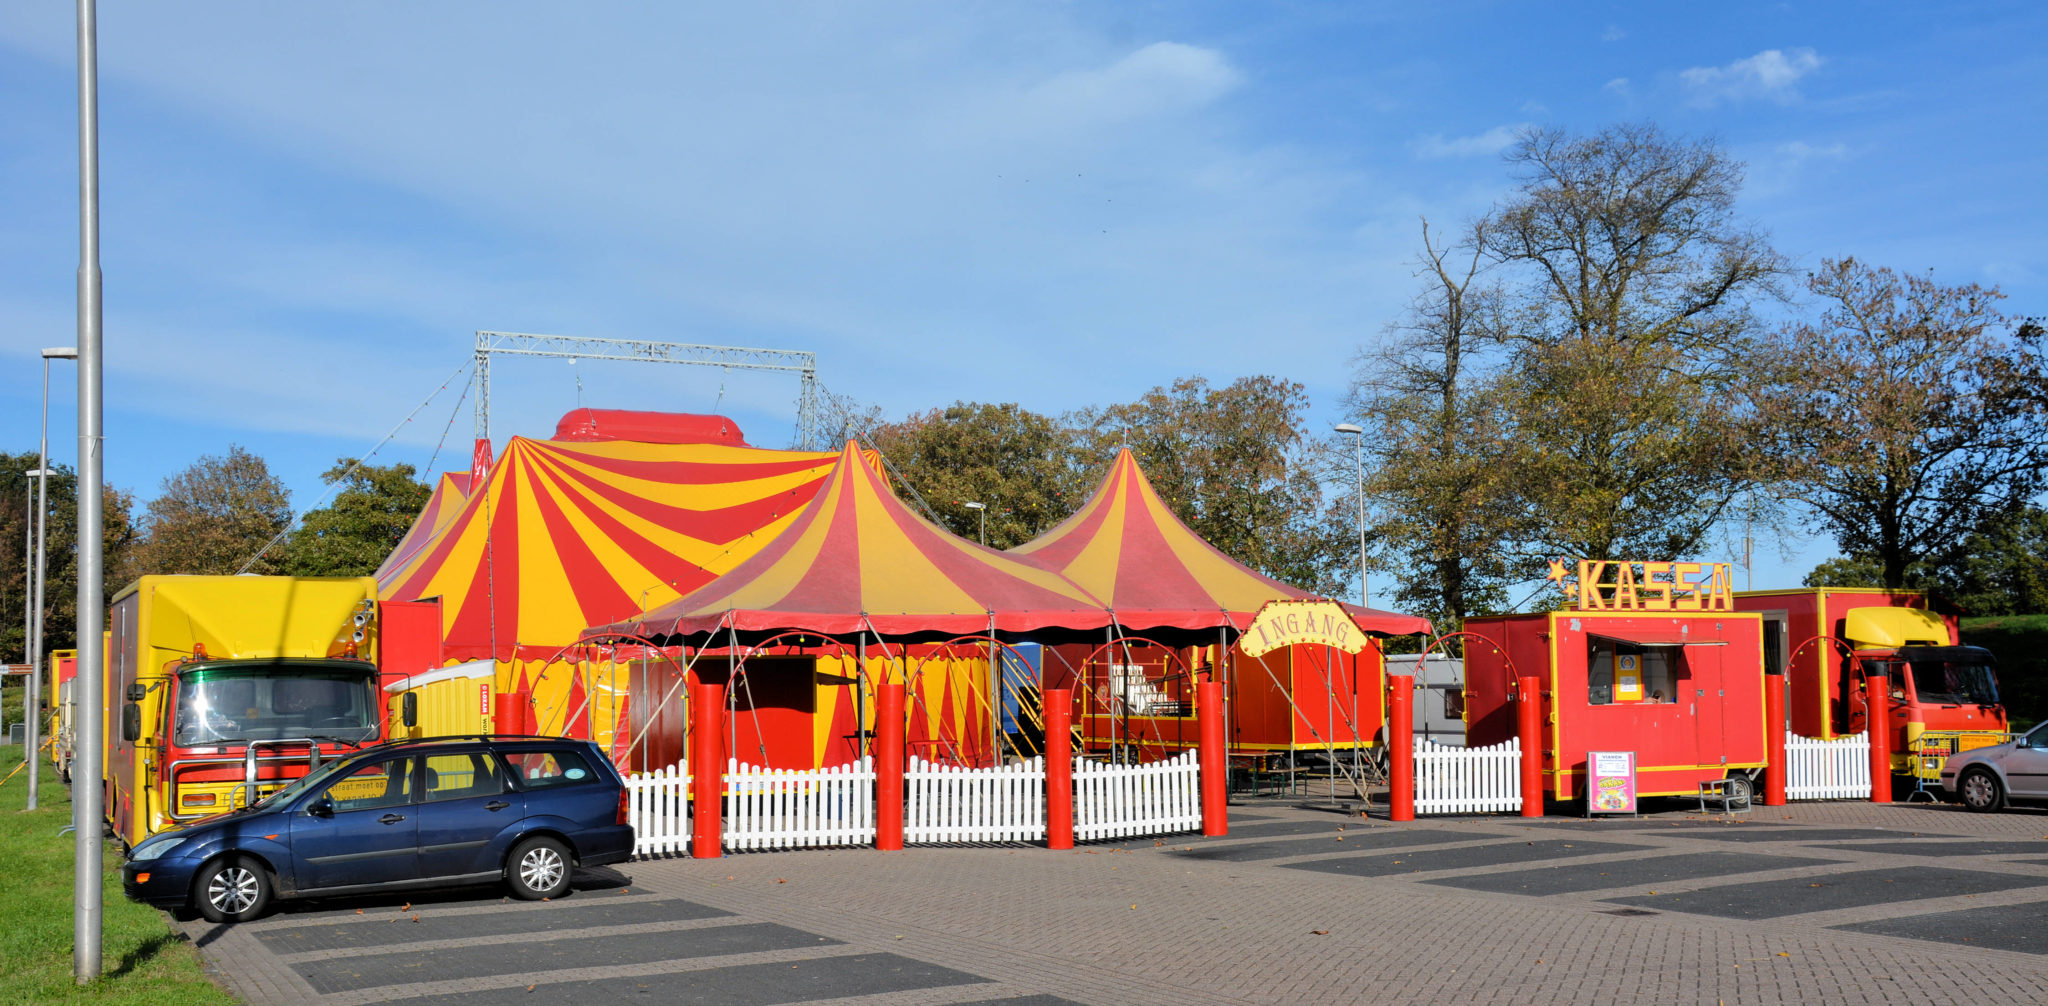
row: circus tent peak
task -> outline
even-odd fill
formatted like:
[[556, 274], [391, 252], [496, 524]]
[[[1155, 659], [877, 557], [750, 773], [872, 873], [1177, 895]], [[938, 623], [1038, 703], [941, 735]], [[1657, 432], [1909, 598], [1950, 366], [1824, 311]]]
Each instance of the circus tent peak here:
[[592, 625], [591, 636], [626, 634], [653, 639], [703, 639], [728, 628], [747, 634], [800, 631], [839, 636], [865, 631], [893, 637], [963, 635], [989, 632], [1022, 633], [1055, 629], [1088, 630], [1109, 626], [1110, 616], [1098, 600], [1060, 575], [953, 534], [923, 519], [896, 497], [873, 466], [862, 461], [854, 442], [848, 442], [812, 504], [774, 541], [726, 575], [681, 598], [636, 617]]
[[[1044, 534], [1010, 550], [1009, 554], [1067, 578], [1103, 601], [1114, 611], [1118, 623], [1133, 630], [1214, 628], [1226, 624], [1241, 630], [1268, 601], [1317, 598], [1314, 593], [1274, 580], [1230, 558], [1187, 527], [1160, 498], [1128, 448], [1121, 450], [1094, 494], [1074, 515]], [[1345, 604], [1361, 627], [1369, 632], [1398, 635], [1430, 632], [1430, 622], [1422, 617]]]
[[419, 520], [377, 574], [381, 597], [390, 601], [440, 597], [447, 658], [539, 659], [575, 642], [586, 625], [621, 619], [695, 589], [733, 568], [788, 526], [814, 496], [839, 456], [837, 452], [796, 452], [710, 444], [673, 444], [626, 441], [564, 442], [512, 437], [483, 479], [470, 486], [468, 475], [444, 475]]

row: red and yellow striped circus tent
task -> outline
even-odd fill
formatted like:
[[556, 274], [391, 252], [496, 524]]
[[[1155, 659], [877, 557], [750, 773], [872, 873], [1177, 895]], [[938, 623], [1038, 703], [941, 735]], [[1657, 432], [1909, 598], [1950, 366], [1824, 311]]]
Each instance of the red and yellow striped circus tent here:
[[1101, 629], [1109, 625], [1109, 613], [1098, 599], [1057, 573], [959, 537], [925, 520], [894, 496], [874, 467], [860, 462], [855, 445], [849, 441], [815, 501], [775, 541], [723, 577], [675, 601], [612, 623], [593, 622], [592, 635], [618, 634], [720, 645], [715, 634], [727, 630], [752, 635], [797, 630], [841, 637], [863, 632], [886, 638], [942, 638], [975, 634]]
[[385, 600], [442, 599], [445, 657], [450, 660], [547, 658], [577, 640], [584, 627], [627, 617], [696, 589], [738, 566], [790, 525], [818, 490], [839, 456], [832, 452], [795, 452], [709, 444], [544, 441], [513, 437], [479, 487], [466, 487], [464, 476], [444, 476], [425, 512], [377, 577]]
[[[1272, 600], [1313, 598], [1317, 595], [1263, 575], [1231, 559], [1185, 526], [1160, 498], [1128, 449], [1123, 449], [1091, 499], [1068, 520], [1007, 553], [1062, 576], [1106, 603], [1119, 625], [1128, 630], [1233, 628], [1243, 630], [1261, 606]], [[1430, 621], [1418, 616], [1345, 605], [1366, 632], [1396, 635], [1430, 632]]]

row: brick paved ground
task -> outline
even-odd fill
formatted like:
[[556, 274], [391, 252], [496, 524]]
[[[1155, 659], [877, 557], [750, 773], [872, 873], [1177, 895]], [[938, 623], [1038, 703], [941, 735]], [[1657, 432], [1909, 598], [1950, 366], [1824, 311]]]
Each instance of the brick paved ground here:
[[785, 852], [643, 863], [582, 875], [577, 892], [557, 903], [511, 903], [493, 891], [304, 905], [243, 927], [183, 926], [226, 985], [253, 1003], [606, 1003], [618, 1001], [849, 1006], [1274, 1003], [2030, 1003], [2048, 1000], [2048, 812], [1970, 815], [1950, 808], [1833, 803], [1759, 809], [1738, 824], [1673, 812], [1639, 820], [1432, 818], [1400, 826], [1261, 800], [1235, 807], [1230, 839], [1145, 840], [1062, 853], [1010, 847]]

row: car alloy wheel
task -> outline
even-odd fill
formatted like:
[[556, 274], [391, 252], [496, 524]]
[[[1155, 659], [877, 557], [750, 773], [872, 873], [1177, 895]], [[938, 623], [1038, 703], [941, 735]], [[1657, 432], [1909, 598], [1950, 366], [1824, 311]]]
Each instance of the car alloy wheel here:
[[1965, 773], [1960, 782], [1960, 795], [1965, 806], [1975, 811], [1992, 811], [1998, 809], [2001, 799], [2000, 786], [1990, 772], [1979, 768]]
[[526, 851], [519, 861], [518, 868], [521, 880], [529, 888], [536, 891], [551, 891], [560, 883], [566, 871], [566, 863], [557, 849], [548, 844], [537, 844]]
[[238, 863], [215, 872], [207, 885], [206, 896], [209, 903], [218, 911], [225, 915], [238, 916], [246, 912], [255, 905], [260, 895], [260, 881], [251, 869]]

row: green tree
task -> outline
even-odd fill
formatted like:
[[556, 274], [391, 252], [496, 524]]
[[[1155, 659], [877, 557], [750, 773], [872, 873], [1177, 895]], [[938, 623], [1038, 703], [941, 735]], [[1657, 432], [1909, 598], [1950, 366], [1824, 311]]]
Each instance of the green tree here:
[[1753, 323], [1750, 306], [1757, 297], [1775, 295], [1783, 264], [1763, 237], [1733, 213], [1743, 169], [1712, 142], [1673, 139], [1651, 125], [1618, 125], [1584, 136], [1553, 129], [1525, 132], [1507, 155], [1520, 183], [1517, 193], [1484, 222], [1480, 242], [1503, 281], [1508, 358], [1497, 390], [1513, 431], [1515, 493], [1530, 520], [1519, 537], [1518, 575], [1533, 575], [1547, 556], [1619, 558], [1686, 555], [1698, 549], [1767, 465], [1735, 392], [1744, 380], [1740, 348]]
[[414, 466], [403, 463], [385, 466], [362, 464], [353, 458], [342, 458], [321, 477], [326, 484], [340, 487], [329, 504], [305, 513], [298, 527], [277, 550], [279, 564], [285, 573], [302, 576], [365, 576], [373, 574], [413, 525], [432, 494], [431, 487], [417, 479]]
[[1510, 570], [1501, 548], [1519, 519], [1503, 462], [1508, 452], [1507, 428], [1481, 354], [1497, 347], [1501, 322], [1499, 292], [1481, 283], [1483, 228], [1459, 242], [1439, 247], [1423, 222], [1423, 288], [1381, 349], [1358, 358], [1349, 405], [1366, 430], [1363, 443], [1373, 460], [1366, 488], [1375, 514], [1372, 531], [1398, 581], [1397, 605], [1429, 616], [1441, 632], [1454, 631], [1468, 614], [1506, 607]]
[[[1072, 440], [1055, 420], [1013, 404], [962, 403], [913, 415], [900, 422], [873, 425], [868, 436], [953, 533], [976, 540], [984, 515], [989, 546], [1003, 550], [1025, 542], [1064, 520], [1081, 504], [1084, 491], [1072, 463]], [[982, 503], [986, 509], [979, 514], [966, 503]]]
[[1756, 357], [1774, 362], [1755, 390], [1760, 413], [1785, 465], [1779, 484], [1782, 495], [1804, 505], [1844, 551], [1876, 560], [1885, 586], [1904, 586], [1913, 565], [1955, 556], [1970, 534], [1995, 532], [1998, 522], [2019, 514], [2048, 483], [2048, 355], [2041, 326], [2029, 323], [2001, 335], [2005, 321], [1994, 308], [1999, 292], [1972, 284], [1952, 286], [1851, 260], [1826, 261], [1807, 284], [1826, 306], [1816, 321], [1789, 326]]
[[288, 491], [262, 458], [235, 444], [223, 455], [204, 455], [181, 472], [163, 480], [159, 496], [147, 505], [143, 519], [143, 543], [134, 551], [137, 574], [232, 574], [245, 571], [264, 575], [281, 571], [274, 554], [257, 554], [292, 523]]
[[[1908, 563], [1897, 587], [1938, 595], [1976, 616], [2048, 613], [2048, 510], [2030, 505], [2017, 513], [2001, 516], [1961, 539], [1948, 556]], [[1874, 554], [1865, 552], [1823, 561], [1804, 578], [1807, 586], [1885, 587], [1884, 563]]]
[[[1308, 400], [1301, 385], [1266, 376], [1251, 376], [1217, 389], [1200, 377], [1183, 378], [1166, 387], [1156, 387], [1134, 402], [1082, 411], [1071, 417], [1088, 483], [1099, 477], [1120, 448], [1128, 445], [1165, 502], [1188, 526], [1228, 556], [1278, 579], [1327, 594], [1341, 592], [1355, 561], [1355, 525], [1348, 523], [1349, 501], [1333, 501], [1324, 493], [1323, 473], [1335, 471], [1327, 447], [1305, 434]], [[1342, 465], [1347, 485], [1352, 467]]]
[[[0, 577], [0, 650], [11, 661], [25, 659], [26, 648], [25, 617], [28, 604], [27, 521], [34, 521], [34, 511], [28, 493], [32, 481], [25, 473], [36, 468], [39, 458], [35, 451], [0, 453], [0, 543], [13, 542], [13, 549], [1, 548]], [[76, 634], [77, 567], [76, 537], [78, 484], [73, 468], [53, 463], [46, 497], [49, 509], [43, 525], [48, 538], [45, 554], [44, 652], [74, 647]], [[131, 554], [136, 535], [131, 519], [133, 495], [114, 486], [102, 486], [102, 600], [108, 599], [130, 580]]]

